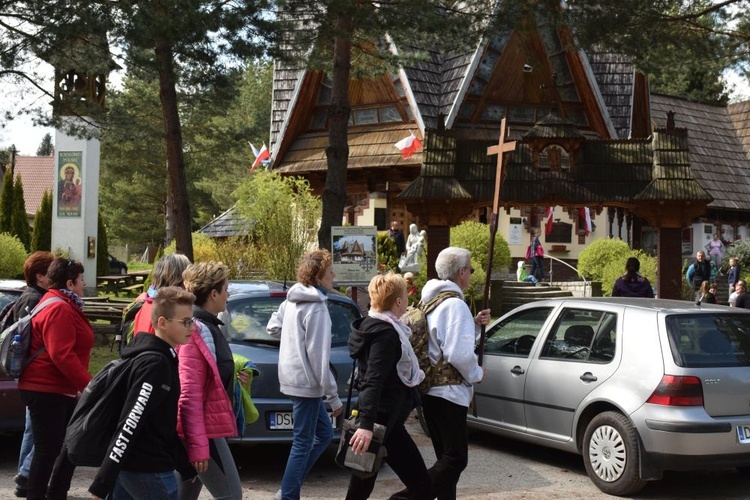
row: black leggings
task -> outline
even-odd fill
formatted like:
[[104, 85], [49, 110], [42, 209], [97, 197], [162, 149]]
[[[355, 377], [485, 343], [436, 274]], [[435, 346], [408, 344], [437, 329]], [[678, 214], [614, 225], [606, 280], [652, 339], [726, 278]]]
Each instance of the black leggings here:
[[32, 428], [34, 439], [34, 453], [29, 472], [27, 499], [32, 500], [39, 500], [48, 499], [53, 500], [66, 498], [75, 467], [69, 459], [63, 445], [66, 428], [76, 404], [76, 399], [65, 395], [21, 390], [20, 395], [30, 412]]

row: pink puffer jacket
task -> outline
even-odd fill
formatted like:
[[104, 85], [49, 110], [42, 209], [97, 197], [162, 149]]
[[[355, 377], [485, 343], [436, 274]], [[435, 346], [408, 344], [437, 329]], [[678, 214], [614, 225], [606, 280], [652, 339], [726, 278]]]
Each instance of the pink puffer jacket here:
[[222, 385], [217, 365], [209, 345], [213, 346], [213, 339], [208, 328], [196, 321], [196, 328], [191, 336], [188, 344], [177, 347], [179, 362], [179, 371], [181, 390], [178, 406], [178, 421], [177, 430], [180, 436], [185, 442], [190, 462], [200, 461], [209, 459], [209, 439], [236, 436], [238, 431], [232, 406], [226, 391]]

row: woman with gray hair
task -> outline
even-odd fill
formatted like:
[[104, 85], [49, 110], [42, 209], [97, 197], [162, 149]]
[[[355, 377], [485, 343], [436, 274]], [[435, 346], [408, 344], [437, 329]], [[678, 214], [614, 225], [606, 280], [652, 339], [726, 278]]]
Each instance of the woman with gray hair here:
[[468, 464], [468, 445], [466, 420], [468, 407], [473, 397], [473, 384], [481, 382], [484, 377], [484, 369], [479, 365], [475, 350], [475, 328], [488, 323], [490, 318], [490, 309], [480, 311], [474, 319], [464, 299], [464, 291], [468, 288], [473, 271], [470, 252], [463, 248], [449, 247], [440, 252], [434, 264], [438, 277], [427, 282], [422, 291], [422, 301], [426, 304], [442, 296], [442, 300], [426, 317], [429, 334], [428, 353], [431, 364], [436, 365], [442, 358], [444, 369], [440, 371], [440, 377], [433, 377], [431, 387], [422, 398], [425, 419], [429, 430], [437, 460], [428, 471], [433, 484], [432, 498], [436, 497], [440, 500], [456, 499], [456, 486], [462, 472]]

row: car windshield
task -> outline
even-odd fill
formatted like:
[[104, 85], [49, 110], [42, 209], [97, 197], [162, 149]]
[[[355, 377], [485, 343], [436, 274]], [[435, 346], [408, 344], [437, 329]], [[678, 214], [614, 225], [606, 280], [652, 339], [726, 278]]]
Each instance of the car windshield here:
[[19, 292], [0, 291], [0, 312], [4, 309], [6, 305], [17, 300], [20, 296]]
[[[227, 332], [231, 339], [277, 345], [279, 341], [270, 336], [266, 331], [266, 327], [272, 314], [277, 311], [284, 299], [283, 295], [270, 297], [249, 297], [228, 302], [226, 312], [221, 317], [227, 326]], [[351, 323], [360, 316], [355, 307], [350, 303], [334, 300], [328, 300], [327, 303], [332, 322], [332, 346], [346, 345], [351, 329]]]
[[671, 315], [666, 318], [668, 336], [674, 360], [677, 365], [683, 367], [725, 367], [750, 366], [750, 315], [716, 313], [709, 314]]

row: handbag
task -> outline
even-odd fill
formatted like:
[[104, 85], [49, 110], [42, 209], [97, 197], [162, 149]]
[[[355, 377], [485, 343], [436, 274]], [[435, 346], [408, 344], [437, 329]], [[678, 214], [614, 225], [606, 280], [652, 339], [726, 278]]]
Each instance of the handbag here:
[[536, 246], [535, 253], [535, 257], [544, 257], [544, 250], [541, 244], [540, 244]]
[[[397, 411], [393, 411], [386, 426], [376, 423], [373, 427], [373, 436], [367, 451], [363, 454], [357, 454], [353, 452], [350, 442], [353, 435], [360, 428], [360, 421], [357, 410], [352, 410], [350, 417], [344, 419], [342, 426], [342, 431], [338, 449], [335, 458], [336, 464], [348, 470], [352, 474], [363, 479], [371, 477], [377, 474], [382, 464], [382, 460], [388, 455], [384, 443], [388, 429], [392, 427], [395, 422]], [[352, 391], [354, 383], [357, 359], [354, 359], [348, 392], [346, 410], [345, 414], [349, 414]], [[396, 409], [403, 403], [405, 398], [403, 393], [397, 402]]]
[[525, 260], [531, 260], [532, 255], [531, 254], [531, 246], [530, 244], [527, 248], [525, 256]]

